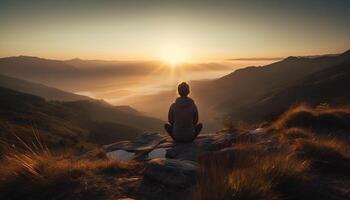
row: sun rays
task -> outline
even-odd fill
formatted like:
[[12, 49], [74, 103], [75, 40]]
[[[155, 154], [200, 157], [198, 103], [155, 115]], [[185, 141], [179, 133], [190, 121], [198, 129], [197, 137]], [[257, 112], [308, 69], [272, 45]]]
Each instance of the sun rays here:
[[160, 59], [165, 62], [168, 63], [172, 68], [176, 67], [180, 64], [186, 62], [187, 58], [188, 59], [186, 51], [186, 49], [184, 46], [172, 44], [167, 44], [169, 45], [165, 45], [162, 49], [161, 47], [160, 55]]

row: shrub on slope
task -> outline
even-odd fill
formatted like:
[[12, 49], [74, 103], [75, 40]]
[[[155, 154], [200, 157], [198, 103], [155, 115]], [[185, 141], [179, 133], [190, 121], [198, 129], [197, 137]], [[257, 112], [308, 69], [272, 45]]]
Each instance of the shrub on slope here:
[[296, 127], [310, 129], [321, 132], [332, 132], [339, 131], [350, 130], [350, 109], [344, 108], [319, 108], [313, 109], [304, 105], [300, 105], [290, 109], [286, 112], [275, 122], [274, 126], [277, 128], [287, 128]]

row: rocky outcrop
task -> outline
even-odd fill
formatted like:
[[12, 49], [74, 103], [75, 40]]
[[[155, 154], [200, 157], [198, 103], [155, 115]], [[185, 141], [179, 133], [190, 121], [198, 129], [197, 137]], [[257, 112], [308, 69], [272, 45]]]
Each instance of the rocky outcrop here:
[[219, 133], [200, 135], [193, 143], [174, 143], [170, 137], [164, 134], [152, 133], [148, 133], [144, 134], [132, 141], [124, 141], [104, 146], [104, 150], [107, 152], [124, 152], [122, 153], [128, 152], [134, 155], [129, 159], [141, 161], [144, 165], [144, 174], [143, 179], [138, 190], [139, 195], [139, 199], [181, 199], [191, 191], [196, 183], [200, 171], [200, 167], [197, 162], [201, 155], [203, 155], [209, 152], [219, 151], [227, 147], [231, 147], [233, 142], [237, 139], [238, 135], [225, 132], [217, 132]]
[[[224, 180], [217, 186], [224, 188], [221, 184], [228, 184], [224, 177], [229, 177], [232, 172], [233, 174], [245, 172], [245, 169], [254, 171], [252, 181], [255, 182], [255, 176], [260, 177], [253, 166], [268, 163], [272, 169], [282, 161], [282, 157], [297, 159], [292, 161], [302, 163], [306, 162], [304, 156], [292, 146], [288, 144], [285, 135], [287, 133], [277, 132], [270, 128], [263, 127], [256, 129], [237, 133], [233, 133], [229, 131], [224, 131], [211, 134], [200, 135], [196, 140], [190, 143], [174, 143], [169, 136], [155, 133], [145, 134], [133, 141], [126, 141], [108, 145], [104, 148], [107, 152], [107, 156], [116, 154], [115, 158], [109, 157], [110, 159], [127, 160], [137, 160], [137, 164], [139, 165], [138, 176], [131, 179], [125, 179], [125, 187], [130, 187], [134, 193], [131, 197], [144, 200], [181, 199], [201, 198], [216, 199], [223, 199], [215, 195], [210, 198], [210, 194], [215, 194], [216, 190], [220, 194], [226, 192], [216, 189], [216, 182], [214, 185], [206, 184]], [[348, 196], [348, 192], [344, 192], [348, 184], [328, 187], [320, 186], [329, 189], [323, 196], [329, 196], [329, 191], [333, 193], [340, 193], [336, 199], [342, 199]], [[325, 166], [333, 172], [338, 165], [331, 165], [326, 161], [321, 163], [316, 161], [317, 165]], [[321, 178], [317, 185], [318, 188], [320, 183], [326, 185], [333, 179], [333, 174], [332, 177]], [[309, 182], [300, 182], [304, 186], [309, 184]], [[297, 172], [297, 176], [305, 174]], [[280, 190], [272, 191], [280, 194]], [[226, 198], [232, 198], [231, 193]], [[346, 160], [340, 159], [343, 164]], [[310, 182], [312, 188], [316, 187]], [[124, 196], [130, 195], [130, 193], [126, 193]], [[119, 182], [124, 183], [124, 179]], [[200, 193], [201, 196], [195, 196]], [[338, 158], [338, 154], [334, 157]], [[287, 198], [289, 194], [287, 191]]]
[[159, 157], [164, 157], [174, 159], [183, 160], [187, 160], [196, 161], [201, 154], [209, 151], [213, 151], [221, 149], [230, 146], [237, 136], [226, 132], [220, 132], [215, 134], [209, 134], [201, 135], [192, 143], [174, 143], [170, 137], [166, 135], [157, 133], [146, 133], [142, 135], [134, 140], [130, 141], [125, 141], [119, 142], [104, 146], [104, 150], [107, 152], [111, 152], [119, 150], [135, 153], [135, 156], [131, 159], [140, 160], [147, 160], [150, 153], [158, 150], [159, 149], [166, 149], [166, 154]]

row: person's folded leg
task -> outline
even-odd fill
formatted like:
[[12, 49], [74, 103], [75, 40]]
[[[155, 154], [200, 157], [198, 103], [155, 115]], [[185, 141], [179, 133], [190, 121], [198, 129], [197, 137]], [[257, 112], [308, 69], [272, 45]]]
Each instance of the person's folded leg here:
[[173, 129], [173, 126], [170, 124], [166, 123], [165, 125], [164, 123], [164, 127], [166, 131], [173, 140], [175, 140], [172, 133]]
[[196, 136], [200, 133], [203, 127], [202, 123], [198, 123], [195, 127]]
[[202, 123], [197, 123], [199, 124], [195, 125], [195, 134], [192, 140], [190, 141], [194, 141], [201, 131], [203, 127]]

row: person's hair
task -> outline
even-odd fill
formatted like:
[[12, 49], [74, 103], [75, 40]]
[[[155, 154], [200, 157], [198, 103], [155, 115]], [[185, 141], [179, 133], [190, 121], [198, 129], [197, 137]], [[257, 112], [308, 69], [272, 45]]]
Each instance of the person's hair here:
[[185, 97], [188, 96], [189, 92], [190, 94], [190, 89], [189, 85], [185, 82], [183, 82], [179, 84], [178, 87], [178, 93], [181, 97]]

